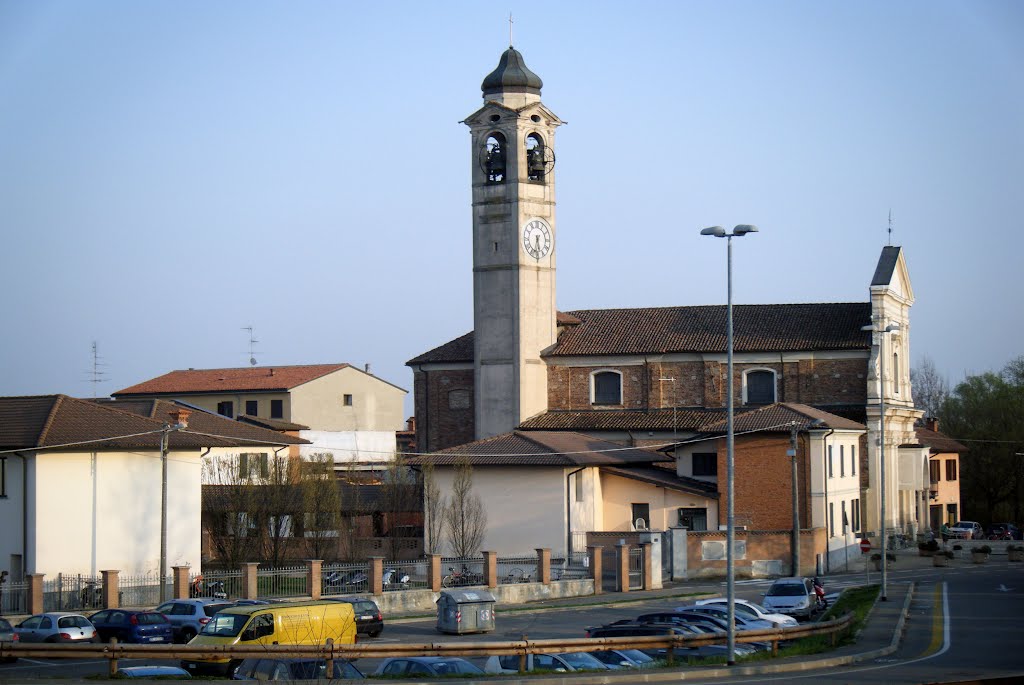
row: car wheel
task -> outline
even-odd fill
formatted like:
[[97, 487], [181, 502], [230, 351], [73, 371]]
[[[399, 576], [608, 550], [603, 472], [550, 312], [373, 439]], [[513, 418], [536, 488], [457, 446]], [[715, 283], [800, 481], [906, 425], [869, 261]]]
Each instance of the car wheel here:
[[381, 634], [382, 630], [383, 629], [375, 629], [377, 630], [372, 630], [367, 632], [367, 635], [372, 638], [376, 638], [377, 637]]
[[186, 628], [181, 631], [182, 642], [187, 643], [196, 636], [196, 631], [191, 628]]

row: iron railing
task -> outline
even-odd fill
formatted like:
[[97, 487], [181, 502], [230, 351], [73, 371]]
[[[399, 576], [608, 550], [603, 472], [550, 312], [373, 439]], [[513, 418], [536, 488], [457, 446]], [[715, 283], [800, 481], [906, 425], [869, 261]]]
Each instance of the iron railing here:
[[17, 582], [9, 581], [0, 585], [0, 615], [16, 615], [29, 613], [28, 608], [28, 590], [29, 584], [26, 580]]
[[257, 570], [257, 596], [272, 599], [278, 599], [308, 596], [312, 593], [307, 586], [308, 570], [306, 566], [289, 566], [262, 568]]
[[477, 558], [473, 559], [442, 557], [442, 587], [447, 588], [484, 585], [483, 558]]
[[496, 564], [497, 581], [499, 585], [535, 582], [539, 580], [538, 565], [538, 556], [507, 557], [497, 557]]
[[629, 573], [629, 586], [631, 589], [636, 588], [642, 588], [644, 584], [644, 565], [643, 560], [644, 556], [644, 552], [643, 548], [630, 548], [628, 565]]
[[348, 563], [346, 564], [333, 564], [323, 565], [321, 569], [321, 593], [326, 596], [337, 595], [357, 594], [369, 592], [369, 569], [367, 563]]

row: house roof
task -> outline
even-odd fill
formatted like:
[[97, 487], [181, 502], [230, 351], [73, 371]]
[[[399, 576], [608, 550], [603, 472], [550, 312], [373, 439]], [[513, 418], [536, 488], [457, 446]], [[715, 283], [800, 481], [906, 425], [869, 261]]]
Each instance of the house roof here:
[[237, 416], [238, 421], [244, 422], [271, 430], [282, 432], [287, 431], [296, 431], [309, 430], [310, 427], [302, 424], [276, 419], [265, 418], [244, 414]]
[[961, 453], [968, 452], [969, 448], [961, 443], [939, 432], [922, 427], [918, 427], [914, 430], [919, 443], [929, 448], [932, 454], [943, 453]]
[[467, 462], [475, 466], [516, 466], [520, 465], [579, 466], [648, 464], [658, 461], [666, 461], [670, 458], [649, 449], [629, 447], [573, 432], [529, 431], [515, 431], [468, 443], [429, 454], [409, 458], [406, 463], [413, 464], [431, 463], [437, 465], [451, 465]]
[[[581, 310], [560, 314], [559, 323], [564, 326], [554, 347], [544, 353], [543, 357], [678, 353], [725, 353], [727, 345], [726, 327], [727, 309], [725, 305], [627, 309]], [[778, 352], [794, 350], [871, 350], [870, 333], [860, 329], [871, 320], [871, 305], [867, 302], [852, 303], [835, 303], [735, 305], [733, 309], [734, 350], [738, 352]], [[473, 336], [471, 332], [412, 359], [406, 364], [473, 362]], [[567, 317], [572, 317], [580, 322], [571, 325]]]
[[312, 365], [175, 370], [158, 377], [113, 393], [114, 397], [133, 395], [214, 393], [219, 392], [258, 392], [285, 391], [350, 366], [346, 363]]
[[627, 468], [612, 466], [601, 466], [601, 472], [678, 491], [694, 494], [718, 500], [719, 495], [716, 484], [693, 478], [676, 475], [674, 471], [654, 466], [635, 466]]
[[[160, 401], [126, 402], [107, 400], [84, 400], [61, 395], [0, 397], [0, 449], [33, 449], [64, 446], [72, 450], [76, 444], [85, 443], [94, 448], [111, 449], [159, 449], [162, 429], [169, 420], [168, 412], [178, 407], [175, 403]], [[171, 432], [168, 437], [170, 449], [194, 449], [261, 444], [301, 444], [307, 441], [240, 423], [217, 415], [192, 411], [188, 429]]]
[[[811, 429], [866, 430], [864, 425], [843, 417], [823, 411], [807, 405], [795, 403], [777, 403], [734, 414], [734, 432], [756, 431], [761, 432], [790, 432], [794, 426], [800, 431]], [[717, 433], [727, 431], [727, 418], [723, 416], [700, 427], [700, 432]]]

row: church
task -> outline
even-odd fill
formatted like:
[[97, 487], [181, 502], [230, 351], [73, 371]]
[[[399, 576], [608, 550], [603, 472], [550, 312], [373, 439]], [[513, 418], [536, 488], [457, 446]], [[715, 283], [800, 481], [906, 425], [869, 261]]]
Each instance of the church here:
[[[734, 374], [727, 376], [727, 305], [563, 311], [556, 307], [558, 236], [555, 196], [555, 131], [564, 122], [541, 102], [542, 81], [511, 46], [482, 82], [483, 105], [463, 120], [471, 132], [474, 329], [413, 358], [416, 443], [444, 480], [444, 466], [469, 460], [490, 518], [484, 549], [515, 551], [547, 546], [573, 553], [597, 534], [683, 526], [692, 531], [718, 531], [725, 523], [725, 419], [729, 383], [735, 392], [736, 522], [752, 531], [793, 529], [789, 492], [800, 500], [800, 532], [817, 531], [812, 546], [829, 558], [849, 553], [860, 537], [879, 535], [880, 455], [886, 459], [886, 528], [912, 533], [928, 522], [928, 450], [915, 441], [914, 423], [923, 413], [914, 408], [910, 384], [910, 311], [914, 299], [903, 249], [883, 246], [873, 274], [865, 273], [868, 297], [862, 302], [734, 305]], [[799, 476], [791, 478], [788, 448], [798, 443]]]

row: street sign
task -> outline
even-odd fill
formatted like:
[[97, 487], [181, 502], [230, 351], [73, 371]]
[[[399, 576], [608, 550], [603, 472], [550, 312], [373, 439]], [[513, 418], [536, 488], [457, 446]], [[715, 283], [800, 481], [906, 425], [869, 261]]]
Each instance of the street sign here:
[[862, 553], [866, 554], [871, 551], [872, 546], [869, 540], [865, 538], [860, 541], [859, 545]]

